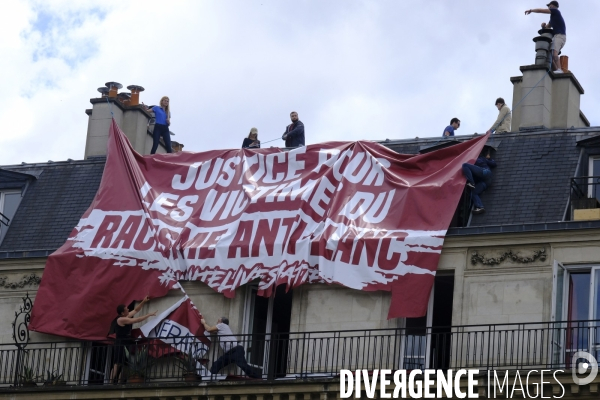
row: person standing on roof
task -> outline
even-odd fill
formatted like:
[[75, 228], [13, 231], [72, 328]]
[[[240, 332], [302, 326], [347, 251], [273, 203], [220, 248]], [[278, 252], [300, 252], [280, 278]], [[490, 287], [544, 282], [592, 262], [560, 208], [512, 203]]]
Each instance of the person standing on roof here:
[[287, 126], [282, 138], [285, 142], [285, 147], [299, 147], [305, 145], [305, 140], [304, 125], [298, 118], [298, 113], [293, 110], [290, 114], [291, 124]]
[[460, 120], [457, 118], [452, 118], [450, 122], [450, 125], [445, 128], [444, 130], [443, 137], [447, 137], [454, 136], [454, 131], [460, 127]]
[[162, 137], [167, 151], [168, 153], [172, 153], [171, 141], [169, 129], [171, 115], [170, 110], [170, 102], [169, 97], [163, 96], [160, 100], [160, 106], [154, 106], [150, 108], [144, 105], [147, 111], [153, 111], [155, 115], [155, 124], [153, 134], [153, 145], [151, 150], [151, 154], [155, 154], [158, 147], [160, 138]]
[[258, 132], [257, 128], [253, 127], [252, 127], [248, 136], [248, 137], [244, 139], [242, 146], [242, 148], [260, 148], [260, 142], [258, 139]]
[[496, 162], [491, 158], [490, 149], [478, 157], [474, 165], [465, 163], [462, 166], [463, 173], [467, 180], [466, 186], [472, 189], [471, 194], [471, 199], [474, 204], [472, 214], [480, 214], [486, 212], [480, 197], [481, 193], [491, 186], [492, 180], [491, 181], [492, 175], [491, 169], [496, 167]]
[[498, 118], [492, 126], [486, 133], [490, 133], [495, 131], [495, 133], [505, 133], [511, 131], [511, 120], [512, 116], [509, 107], [505, 103], [504, 99], [500, 97], [496, 99], [495, 106], [498, 108], [499, 112]]
[[542, 8], [536, 9], [532, 9], [525, 11], [525, 15], [529, 15], [531, 13], [537, 13], [550, 14], [550, 22], [541, 24], [542, 28], [548, 29], [552, 28], [554, 34], [552, 43], [553, 47], [552, 62], [554, 73], [563, 73], [558, 56], [561, 50], [566, 43], [566, 25], [561, 13], [558, 9], [559, 5], [558, 1], [552, 1], [547, 4], [547, 9]]

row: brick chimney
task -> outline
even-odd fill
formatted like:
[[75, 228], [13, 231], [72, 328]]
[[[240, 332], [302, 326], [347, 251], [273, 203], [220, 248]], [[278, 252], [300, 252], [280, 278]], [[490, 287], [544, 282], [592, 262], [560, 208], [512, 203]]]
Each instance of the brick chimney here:
[[[146, 111], [139, 101], [140, 93], [145, 90], [142, 86], [132, 85], [127, 87], [132, 93], [118, 93], [122, 86], [119, 82], [106, 82], [105, 87], [97, 88], [102, 97], [89, 99], [93, 108], [85, 110], [89, 117], [85, 153], [85, 158], [106, 155], [106, 148], [112, 116], [111, 110], [117, 123], [128, 138], [135, 150], [142, 155], [150, 154], [153, 141], [150, 122], [153, 118], [153, 113]], [[156, 153], [166, 153], [166, 149], [161, 141]]]
[[[561, 63], [566, 62], [563, 74], [547, 73], [550, 67], [551, 55], [551, 45], [553, 33], [551, 29], [541, 29], [538, 36], [534, 38], [536, 55], [534, 64], [519, 67], [523, 75], [510, 78], [513, 85], [512, 132], [540, 129], [564, 129], [574, 127], [587, 127], [591, 125], [580, 109], [580, 97], [584, 94], [584, 90], [572, 72], [568, 70], [568, 58], [561, 59]], [[521, 102], [525, 95], [528, 96]]]

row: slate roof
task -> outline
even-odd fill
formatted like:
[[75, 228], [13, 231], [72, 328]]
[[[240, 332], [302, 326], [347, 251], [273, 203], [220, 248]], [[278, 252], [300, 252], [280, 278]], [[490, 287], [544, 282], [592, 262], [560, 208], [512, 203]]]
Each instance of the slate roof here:
[[65, 241], [91, 203], [99, 186], [103, 172], [105, 161], [104, 156], [87, 160], [42, 163], [5, 166], [0, 166], [0, 171], [4, 170], [37, 176], [37, 179], [32, 179], [25, 192], [22, 200], [3, 241], [0, 245], [0, 258], [5, 258], [29, 256], [44, 256], [59, 248]]
[[[565, 130], [546, 130], [542, 131], [499, 134], [492, 138], [498, 167], [494, 171], [494, 184], [481, 196], [486, 209], [486, 214], [472, 216], [468, 227], [451, 229], [448, 234], [477, 234], [487, 232], [509, 232], [551, 229], [578, 229], [599, 227], [598, 221], [570, 222], [563, 221], [568, 204], [571, 178], [583, 172], [577, 170], [583, 147], [576, 142], [584, 140], [583, 144], [600, 148], [600, 127]], [[4, 240], [0, 245], [0, 258], [46, 256], [61, 246], [90, 204], [100, 184], [106, 158], [100, 157], [87, 160], [4, 166], [0, 166], [0, 188], [11, 179], [19, 180], [18, 172], [29, 181], [23, 198]], [[443, 139], [438, 137], [400, 140], [387, 140], [380, 143], [400, 153], [415, 154], [433, 147], [444, 146]], [[458, 142], [470, 139], [471, 135], [453, 137]], [[587, 140], [595, 136], [599, 137], [598, 143], [594, 140]]]
[[[490, 140], [496, 149], [494, 158], [499, 166], [493, 170], [493, 186], [481, 195], [486, 213], [472, 216], [469, 227], [541, 223], [563, 221], [569, 200], [570, 190], [570, 178], [580, 174], [577, 170], [582, 148], [577, 146], [578, 141], [600, 135], [600, 127], [565, 130], [544, 130], [528, 132], [509, 133], [494, 135]], [[401, 153], [413, 154], [430, 146], [438, 145], [445, 139], [435, 138], [381, 142], [388, 147]], [[474, 136], [455, 136], [461, 142]]]

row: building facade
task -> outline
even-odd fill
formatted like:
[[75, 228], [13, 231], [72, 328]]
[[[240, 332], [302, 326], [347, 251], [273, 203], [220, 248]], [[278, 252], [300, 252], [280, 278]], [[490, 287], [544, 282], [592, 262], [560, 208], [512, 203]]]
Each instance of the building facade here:
[[[521, 67], [522, 77], [510, 78], [514, 85], [512, 132], [494, 135], [487, 145], [497, 163], [493, 184], [483, 195], [486, 213], [472, 216], [469, 192], [466, 188], [444, 243], [426, 317], [387, 320], [391, 296], [386, 292], [365, 292], [334, 285], [307, 284], [286, 292], [280, 286], [270, 298], [258, 297], [256, 283], [248, 284], [230, 300], [199, 282], [182, 282], [184, 290], [212, 325], [220, 316], [229, 316], [231, 327], [245, 347], [248, 362], [262, 374], [262, 380], [245, 380], [235, 367], [221, 373], [223, 378], [186, 382], [181, 371], [171, 366], [179, 360], [163, 359], [151, 365], [142, 384], [112, 384], [109, 379], [111, 344], [77, 342], [31, 332], [29, 344], [13, 345], [19, 330], [11, 325], [26, 293], [33, 299], [43, 274], [46, 257], [61, 246], [92, 200], [101, 180], [105, 159], [102, 152], [112, 112], [137, 151], [147, 155], [152, 141], [148, 131], [151, 116], [138, 106], [109, 96], [91, 100], [85, 160], [0, 166], [0, 210], [6, 223], [0, 226], [0, 321], [0, 398], [185, 398], [239, 400], [336, 398], [340, 395], [339, 369], [399, 370], [467, 368], [509, 370], [512, 381], [517, 370], [564, 370], [553, 383], [546, 386], [544, 394], [573, 398], [597, 398], [600, 378], [580, 387], [570, 372], [580, 350], [600, 359], [600, 190], [600, 127], [590, 127], [578, 104], [583, 89], [572, 73], [555, 75], [542, 64]], [[432, 138], [380, 142], [399, 153], [416, 154], [454, 145], [472, 137], [458, 136], [448, 140]], [[25, 386], [22, 367], [25, 359], [36, 360], [35, 385]], [[166, 308], [181, 296], [178, 292], [152, 302], [151, 308]], [[38, 375], [59, 371], [66, 386], [41, 384], [52, 380]], [[214, 343], [203, 363], [210, 364], [221, 353]], [[482, 398], [492, 398], [482, 378], [477, 390]]]

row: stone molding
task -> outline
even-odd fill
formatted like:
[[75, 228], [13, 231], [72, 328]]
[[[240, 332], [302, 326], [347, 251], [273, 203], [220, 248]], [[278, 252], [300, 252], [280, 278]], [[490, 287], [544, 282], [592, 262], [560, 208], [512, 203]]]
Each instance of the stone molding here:
[[507, 260], [513, 264], [529, 264], [538, 261], [545, 262], [548, 255], [545, 247], [534, 251], [533, 251], [531, 256], [521, 256], [518, 252], [511, 249], [506, 250], [495, 256], [491, 257], [487, 257], [485, 253], [476, 251], [472, 251], [470, 259], [473, 266], [480, 264], [493, 267], [501, 264]]
[[0, 276], [0, 288], [5, 289], [11, 289], [13, 290], [26, 288], [24, 287], [29, 286], [37, 286], [41, 283], [41, 279], [38, 275], [34, 274], [27, 274], [29, 275], [24, 275], [21, 279], [15, 282], [10, 282], [7, 276]]

